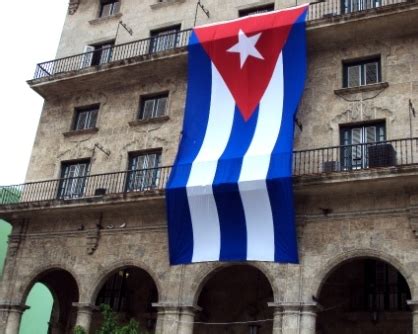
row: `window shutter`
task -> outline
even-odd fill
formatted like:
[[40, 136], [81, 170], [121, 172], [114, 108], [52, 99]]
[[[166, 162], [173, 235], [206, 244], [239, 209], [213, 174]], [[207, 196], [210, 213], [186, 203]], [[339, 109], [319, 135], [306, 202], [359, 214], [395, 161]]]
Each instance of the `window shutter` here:
[[94, 47], [90, 45], [86, 45], [84, 51], [83, 56], [82, 54], [81, 59], [80, 68], [85, 68], [91, 66], [93, 55]]
[[111, 12], [112, 15], [119, 13], [120, 9], [120, 1], [115, 1], [117, 2], [114, 2], [112, 10], [112, 14]]
[[79, 130], [86, 129], [87, 125], [87, 122], [88, 112], [82, 111], [84, 112], [78, 112], [76, 126], [75, 125], [75, 130]]
[[376, 128], [376, 126], [369, 126], [365, 128], [366, 136], [366, 143], [372, 143], [377, 141]]
[[365, 66], [365, 83], [366, 85], [369, 84], [377, 83], [379, 81], [378, 76], [378, 64], [377, 62], [373, 62], [371, 63], [366, 63]]
[[167, 102], [167, 97], [162, 97], [157, 100], [157, 105], [155, 109], [155, 113], [154, 117], [160, 117], [164, 115], [165, 115], [166, 108]]
[[156, 100], [154, 99], [149, 99], [144, 101], [142, 115], [141, 119], [148, 119], [153, 117], [154, 109]]
[[360, 65], [356, 65], [354, 66], [348, 66], [347, 69], [347, 87], [356, 87], [361, 85], [361, 80], [360, 82], [361, 74], [361, 67]]
[[112, 51], [112, 44], [106, 44], [102, 46], [102, 48], [100, 58], [100, 64], [108, 63], [111, 59]]

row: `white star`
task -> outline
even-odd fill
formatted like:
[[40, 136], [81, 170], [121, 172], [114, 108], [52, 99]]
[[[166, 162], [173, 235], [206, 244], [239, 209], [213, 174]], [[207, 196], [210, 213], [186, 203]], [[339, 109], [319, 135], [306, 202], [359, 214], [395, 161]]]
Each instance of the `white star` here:
[[249, 37], [240, 29], [238, 35], [238, 43], [231, 47], [227, 52], [236, 53], [240, 53], [240, 65], [242, 69], [248, 57], [252, 56], [259, 59], [264, 59], [260, 53], [255, 46], [261, 36], [261, 32], [253, 36]]

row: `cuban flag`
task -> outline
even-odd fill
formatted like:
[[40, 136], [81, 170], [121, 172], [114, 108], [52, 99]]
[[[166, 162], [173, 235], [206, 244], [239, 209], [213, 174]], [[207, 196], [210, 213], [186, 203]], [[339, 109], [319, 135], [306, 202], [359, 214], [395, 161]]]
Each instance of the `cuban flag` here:
[[172, 265], [209, 261], [270, 261], [292, 263], [298, 262], [292, 187], [292, 157], [294, 122], [296, 110], [303, 91], [306, 74], [306, 52], [305, 19], [308, 6], [304, 5], [290, 9], [262, 14], [222, 23], [194, 28], [189, 44], [188, 89], [182, 136], [176, 160], [166, 190], [170, 261]]

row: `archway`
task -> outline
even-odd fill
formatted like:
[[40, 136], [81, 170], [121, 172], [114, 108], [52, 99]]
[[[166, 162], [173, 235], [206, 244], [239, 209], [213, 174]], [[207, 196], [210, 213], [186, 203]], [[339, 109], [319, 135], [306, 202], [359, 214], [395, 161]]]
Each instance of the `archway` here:
[[405, 279], [399, 271], [387, 262], [373, 258], [357, 258], [343, 263], [333, 270], [322, 284], [318, 298], [321, 309], [318, 314], [317, 329], [317, 334], [331, 334], [335, 333], [344, 334], [412, 334], [412, 315], [406, 302], [411, 298], [410, 290]]
[[51, 292], [44, 284], [40, 283], [36, 283], [31, 290], [24, 304], [30, 307], [27, 311], [25, 311], [22, 318], [20, 327], [19, 334], [31, 334], [35, 333], [42, 334], [48, 334], [49, 328], [54, 299]]
[[[53, 268], [39, 274], [33, 281], [33, 284], [27, 292], [25, 299], [32, 302], [31, 309], [26, 312], [33, 313], [37, 312], [36, 308], [41, 308], [46, 312], [48, 308], [49, 299], [51, 295], [53, 299], [52, 311], [49, 322], [48, 330], [46, 334], [64, 334], [71, 333], [75, 324], [77, 313], [73, 306], [79, 299], [79, 291], [77, 282], [69, 272], [63, 269], [57, 268]], [[33, 331], [25, 332], [26, 328], [21, 327], [21, 333], [33, 333]], [[47, 293], [49, 289], [50, 294]]]
[[[265, 275], [258, 269], [249, 265], [235, 265], [226, 267], [214, 272], [207, 280], [204, 284], [198, 299], [198, 304], [202, 309], [195, 319], [197, 323], [194, 327], [194, 334], [201, 334], [218, 333], [229, 334], [268, 334], [272, 333], [272, 328], [273, 310], [267, 306], [268, 302], [273, 302], [273, 291], [269, 282]], [[226, 323], [223, 325], [209, 325], [212, 323]], [[265, 320], [267, 321], [253, 322], [258, 320]], [[199, 324], [200, 321], [205, 324]]]
[[[158, 289], [151, 275], [143, 269], [133, 266], [126, 266], [113, 271], [100, 283], [95, 301], [95, 305], [108, 304], [117, 315], [118, 319], [121, 324], [127, 323], [131, 319], [138, 321], [141, 328], [149, 332], [153, 332], [155, 328], [157, 316], [157, 311], [151, 304], [158, 302]], [[92, 334], [98, 329], [103, 319], [100, 313], [95, 312], [93, 317], [92, 326]]]

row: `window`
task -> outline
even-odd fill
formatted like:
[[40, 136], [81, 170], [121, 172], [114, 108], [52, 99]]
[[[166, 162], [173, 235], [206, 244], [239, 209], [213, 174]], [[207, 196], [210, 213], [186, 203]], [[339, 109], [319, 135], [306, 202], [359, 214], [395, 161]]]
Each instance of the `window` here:
[[114, 43], [113, 41], [109, 41], [104, 43], [86, 46], [83, 54], [81, 60], [81, 68], [92, 66], [99, 65], [107, 63], [111, 61]]
[[106, 304], [112, 308], [114, 312], [121, 312], [126, 311], [127, 307], [127, 299], [128, 291], [127, 287], [128, 283], [128, 280], [131, 275], [130, 269], [123, 269], [114, 274], [113, 276], [108, 279], [102, 289], [101, 289], [97, 299], [97, 305]]
[[178, 44], [180, 35], [179, 34], [180, 29], [180, 25], [176, 25], [178, 26], [174, 26], [162, 29], [151, 31], [150, 49], [150, 53], [153, 53], [167, 50], [175, 48]]
[[100, 5], [99, 17], [105, 17], [117, 14], [119, 12], [120, 6], [120, 1], [118, 0], [101, 0]]
[[76, 108], [75, 113], [75, 117], [73, 125], [73, 130], [75, 131], [80, 130], [91, 129], [95, 128], [96, 124], [97, 117], [99, 109], [99, 105], [96, 105], [87, 107], [80, 108]]
[[167, 103], [168, 99], [168, 93], [157, 95], [156, 96], [148, 97], [141, 98], [139, 117], [140, 120], [145, 120], [149, 119], [156, 118], [163, 116], [166, 114]]
[[[380, 123], [363, 124], [348, 126], [343, 126], [340, 128], [341, 154], [342, 167], [346, 170], [367, 168], [376, 163], [375, 159], [380, 159], [385, 158], [379, 155], [375, 158], [376, 144], [372, 143], [383, 142], [386, 140], [385, 122], [378, 122]], [[370, 151], [373, 156], [373, 161], [370, 161]], [[390, 153], [381, 153], [385, 155]]]
[[373, 84], [377, 83], [381, 81], [381, 73], [380, 58], [374, 58], [372, 59], [355, 62], [344, 63], [343, 66], [344, 71], [343, 76], [343, 87], [347, 88]]
[[354, 285], [351, 287], [350, 300], [350, 309], [353, 311], [406, 311], [408, 307], [406, 302], [410, 297], [408, 286], [405, 280], [397, 270], [391, 266], [383, 262], [369, 259], [365, 261], [363, 271], [363, 281], [359, 286]]
[[150, 190], [158, 188], [159, 181], [160, 175], [160, 171], [158, 167], [160, 166], [161, 152], [159, 151], [153, 151], [155, 152], [139, 153], [135, 153], [130, 155], [129, 160], [129, 170], [127, 182], [127, 191], [141, 191]]
[[341, 10], [342, 14], [345, 14], [369, 9], [379, 7], [381, 4], [381, 0], [342, 0], [341, 5], [342, 3]]
[[248, 9], [240, 10], [239, 13], [239, 17], [243, 17], [251, 15], [263, 13], [273, 11], [274, 9], [274, 4], [268, 4], [268, 5], [253, 7]]
[[61, 174], [61, 179], [59, 187], [58, 198], [63, 199], [67, 199], [80, 198], [84, 196], [84, 192], [86, 181], [86, 177], [89, 171], [89, 160], [81, 160], [83, 161], [70, 162], [66, 162], [62, 163]]

